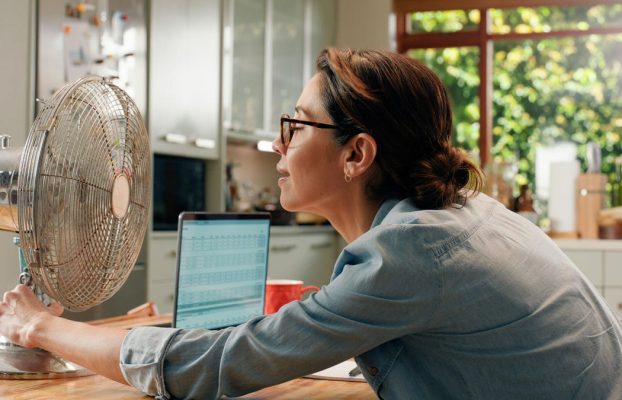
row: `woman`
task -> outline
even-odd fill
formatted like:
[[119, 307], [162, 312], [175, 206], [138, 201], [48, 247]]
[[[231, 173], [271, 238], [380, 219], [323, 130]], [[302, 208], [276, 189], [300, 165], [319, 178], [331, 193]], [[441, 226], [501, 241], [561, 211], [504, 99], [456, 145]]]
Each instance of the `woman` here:
[[331, 282], [305, 301], [287, 304], [278, 312], [223, 331], [138, 328], [129, 332], [103, 329], [61, 319], [46, 310], [22, 285], [6, 295], [0, 307], [0, 332], [26, 347], [43, 347], [95, 371], [163, 398], [209, 398], [238, 395], [320, 370], [355, 355], [366, 379], [380, 397], [387, 399], [507, 399], [621, 398], [621, 327], [604, 301], [565, 255], [538, 228], [477, 191], [482, 181], [479, 170], [451, 145], [452, 116], [447, 95], [440, 81], [427, 67], [404, 56], [382, 52], [327, 49], [319, 56], [317, 73], [300, 94], [294, 118], [283, 116], [281, 135], [272, 145], [281, 156], [277, 166], [282, 205], [287, 209], [312, 212], [325, 216], [349, 243], [337, 260]]

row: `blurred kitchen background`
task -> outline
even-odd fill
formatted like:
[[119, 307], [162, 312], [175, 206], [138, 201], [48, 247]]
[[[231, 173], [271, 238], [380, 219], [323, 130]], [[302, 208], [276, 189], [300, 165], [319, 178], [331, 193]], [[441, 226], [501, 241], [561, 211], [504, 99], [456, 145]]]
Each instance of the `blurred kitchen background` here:
[[[486, 172], [486, 192], [545, 230], [576, 263], [618, 312], [622, 310], [622, 3], [611, 0], [445, 0], [105, 0], [0, 0], [0, 135], [11, 135], [11, 146], [22, 146], [37, 110], [37, 99], [44, 101], [65, 83], [91, 73], [108, 77], [133, 96], [145, 118], [151, 135], [154, 172], [152, 219], [138, 263], [121, 291], [102, 305], [69, 317], [85, 320], [121, 314], [147, 301], [154, 301], [161, 313], [171, 311], [174, 290], [177, 216], [183, 210], [232, 211], [268, 211], [272, 213], [269, 277], [305, 280], [306, 284], [322, 285], [329, 281], [334, 261], [345, 243], [325, 220], [312, 214], [286, 212], [280, 207], [275, 165], [279, 157], [270, 150], [270, 143], [277, 134], [280, 114], [293, 112], [295, 102], [306, 81], [313, 75], [316, 55], [326, 46], [395, 50], [421, 60], [435, 70], [447, 85], [454, 107], [454, 143], [472, 156]], [[17, 251], [9, 234], [0, 231], [0, 290], [4, 291], [16, 285], [18, 273]]]

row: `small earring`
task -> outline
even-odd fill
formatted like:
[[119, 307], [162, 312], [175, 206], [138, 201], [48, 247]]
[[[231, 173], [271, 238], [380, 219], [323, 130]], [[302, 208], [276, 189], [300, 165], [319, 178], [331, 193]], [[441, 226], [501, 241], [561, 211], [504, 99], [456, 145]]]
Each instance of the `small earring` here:
[[350, 183], [352, 180], [352, 176], [346, 171], [344, 174], [344, 179], [346, 183]]

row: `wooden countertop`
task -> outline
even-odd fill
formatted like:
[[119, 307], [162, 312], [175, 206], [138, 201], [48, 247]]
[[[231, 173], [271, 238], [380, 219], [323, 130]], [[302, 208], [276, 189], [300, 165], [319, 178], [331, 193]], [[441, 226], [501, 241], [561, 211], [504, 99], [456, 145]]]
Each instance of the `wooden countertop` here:
[[[0, 400], [52, 400], [56, 399], [71, 400], [82, 400], [86, 399], [101, 400], [121, 400], [152, 399], [132, 387], [115, 382], [99, 375], [92, 375], [80, 377], [61, 379], [17, 380], [0, 380]], [[370, 386], [364, 382], [356, 382], [299, 378], [240, 397], [244, 399], [298, 399], [309, 398], [321, 400], [326, 399], [356, 399], [364, 400], [377, 398]], [[157, 325], [170, 323], [171, 317], [170, 313], [158, 316], [122, 316], [91, 322], [97, 325], [117, 326], [125, 328], [148, 325]]]
[[[52, 400], [56, 399], [71, 400], [123, 400], [152, 399], [132, 387], [115, 382], [99, 375], [88, 376], [66, 379], [24, 380], [5, 380], [0, 382], [0, 399], [7, 400]], [[364, 382], [357, 382], [337, 381], [300, 378], [285, 383], [260, 390], [242, 397], [241, 399], [340, 399], [351, 399], [364, 400], [377, 398], [369, 385]]]

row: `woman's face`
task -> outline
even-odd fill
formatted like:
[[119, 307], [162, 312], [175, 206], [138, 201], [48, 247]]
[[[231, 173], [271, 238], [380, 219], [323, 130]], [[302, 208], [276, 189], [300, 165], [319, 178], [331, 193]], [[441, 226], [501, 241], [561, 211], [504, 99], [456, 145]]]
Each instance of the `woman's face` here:
[[[283, 207], [290, 211], [303, 211], [312, 212], [325, 216], [327, 210], [333, 210], [340, 205], [338, 201], [344, 188], [344, 167], [345, 155], [341, 147], [332, 138], [334, 129], [324, 129], [297, 123], [295, 132], [288, 147], [284, 147], [279, 136], [273, 143], [273, 149], [282, 156], [277, 165], [277, 170], [280, 175], [278, 182], [281, 192], [280, 200]], [[333, 123], [322, 105], [320, 93], [320, 82], [319, 75], [315, 75], [304, 88], [297, 102], [295, 115], [291, 118], [329, 124]]]

